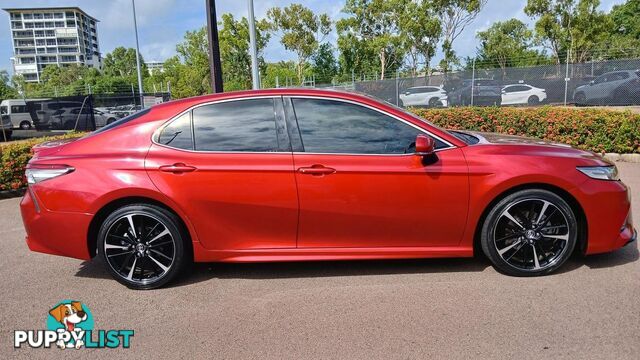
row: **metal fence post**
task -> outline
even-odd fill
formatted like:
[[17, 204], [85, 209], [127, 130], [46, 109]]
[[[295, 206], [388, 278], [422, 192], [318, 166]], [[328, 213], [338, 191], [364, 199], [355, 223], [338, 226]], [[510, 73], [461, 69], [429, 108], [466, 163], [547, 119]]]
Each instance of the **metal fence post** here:
[[399, 72], [400, 71], [396, 70], [395, 85], [395, 98], [396, 106], [400, 105], [399, 104]]
[[570, 57], [569, 59], [570, 53], [569, 51], [567, 54], [566, 64], [565, 79], [564, 104], [565, 107], [567, 104], [568, 91], [569, 77], [569, 63]]
[[276, 75], [275, 80], [275, 87], [278, 88], [279, 88], [279, 76]]
[[475, 78], [475, 61], [476, 61], [475, 57], [474, 57], [472, 65], [472, 73], [471, 90], [470, 105], [473, 106], [474, 104], [474, 96]]

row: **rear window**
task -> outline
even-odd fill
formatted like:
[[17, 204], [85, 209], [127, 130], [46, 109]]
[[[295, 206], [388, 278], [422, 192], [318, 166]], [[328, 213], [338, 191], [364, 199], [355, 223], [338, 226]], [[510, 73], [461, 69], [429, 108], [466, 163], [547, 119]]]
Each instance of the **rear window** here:
[[127, 123], [147, 114], [151, 109], [147, 108], [118, 120], [111, 123], [99, 129], [92, 132], [91, 134], [96, 134], [107, 131]]

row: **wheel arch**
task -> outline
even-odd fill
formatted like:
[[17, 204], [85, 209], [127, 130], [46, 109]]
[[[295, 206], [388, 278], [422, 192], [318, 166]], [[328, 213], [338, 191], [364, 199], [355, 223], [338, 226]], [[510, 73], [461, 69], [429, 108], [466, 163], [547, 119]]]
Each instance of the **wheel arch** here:
[[497, 203], [504, 198], [514, 193], [522, 190], [535, 189], [547, 190], [559, 196], [565, 200], [573, 210], [578, 222], [578, 242], [575, 251], [580, 251], [581, 255], [586, 252], [588, 241], [588, 225], [586, 216], [584, 210], [576, 198], [567, 191], [558, 186], [546, 183], [526, 183], [511, 187], [503, 191], [493, 198], [485, 207], [475, 226], [473, 241], [474, 254], [482, 254], [480, 239], [482, 228], [488, 214]]
[[158, 200], [149, 197], [141, 196], [128, 196], [115, 199], [103, 205], [94, 215], [89, 225], [86, 238], [89, 254], [92, 258], [96, 256], [97, 252], [97, 237], [102, 223], [110, 213], [123, 206], [134, 204], [146, 204], [158, 206], [174, 214], [179, 221], [179, 225], [184, 235], [188, 237], [185, 242], [187, 253], [193, 256], [193, 244], [192, 246], [193, 237], [190, 229], [185, 220], [178, 212], [166, 204]]

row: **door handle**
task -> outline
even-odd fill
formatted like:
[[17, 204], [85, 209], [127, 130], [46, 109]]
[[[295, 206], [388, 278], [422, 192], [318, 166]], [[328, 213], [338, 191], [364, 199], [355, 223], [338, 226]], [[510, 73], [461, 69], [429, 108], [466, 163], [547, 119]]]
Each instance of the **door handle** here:
[[183, 164], [185, 163], [175, 163], [177, 164], [169, 165], [163, 165], [159, 167], [159, 170], [165, 172], [169, 172], [177, 174], [187, 172], [192, 172], [196, 170], [198, 168], [188, 165]]
[[303, 174], [307, 174], [316, 176], [327, 175], [335, 173], [336, 171], [334, 168], [326, 167], [324, 165], [316, 164], [315, 164], [310, 167], [302, 167], [298, 169], [298, 173], [299, 172]]

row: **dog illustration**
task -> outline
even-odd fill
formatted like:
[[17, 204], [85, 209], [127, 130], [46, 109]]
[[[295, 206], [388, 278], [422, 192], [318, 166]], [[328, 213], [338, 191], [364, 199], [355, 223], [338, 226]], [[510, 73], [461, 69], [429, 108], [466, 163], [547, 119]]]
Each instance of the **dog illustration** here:
[[[76, 326], [87, 319], [87, 313], [83, 310], [81, 302], [72, 302], [69, 304], [61, 304], [49, 311], [50, 315], [54, 317], [59, 322], [64, 325], [64, 329], [59, 329], [58, 332], [68, 331], [69, 332], [77, 331]], [[56, 344], [59, 348], [64, 349], [71, 346], [70, 344], [65, 344], [64, 340], [59, 340]], [[75, 348], [77, 349], [81, 348], [84, 344], [83, 340], [78, 340], [75, 344]]]

